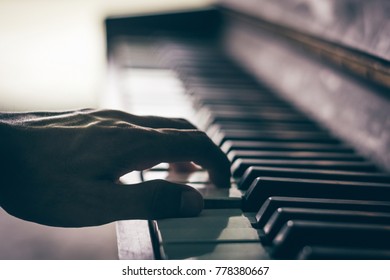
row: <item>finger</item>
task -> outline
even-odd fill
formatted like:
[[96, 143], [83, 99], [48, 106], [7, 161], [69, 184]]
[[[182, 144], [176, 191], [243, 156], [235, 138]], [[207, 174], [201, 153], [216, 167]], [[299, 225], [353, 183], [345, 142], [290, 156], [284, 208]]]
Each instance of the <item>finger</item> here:
[[59, 123], [64, 124], [70, 124], [74, 125], [83, 122], [91, 120], [88, 118], [85, 119], [85, 114], [93, 110], [90, 109], [83, 109], [81, 110], [64, 111], [54, 112], [33, 112], [15, 113], [2, 115], [2, 119], [9, 120], [16, 122], [20, 122], [27, 123], [30, 125], [35, 125], [44, 126], [48, 124]]
[[106, 219], [113, 221], [127, 219], [157, 219], [179, 217], [187, 217], [196, 216], [203, 210], [203, 199], [200, 193], [196, 190], [188, 186], [169, 182], [162, 180], [154, 180], [132, 185], [113, 186], [109, 189], [104, 199], [109, 202], [109, 207], [106, 208]]
[[155, 116], [139, 116], [130, 114], [122, 111], [116, 110], [95, 110], [87, 112], [97, 117], [112, 119], [116, 121], [123, 121], [140, 126], [152, 128], [164, 128], [185, 129], [196, 129], [196, 127], [188, 121], [184, 119], [180, 118], [167, 118]]
[[195, 129], [195, 126], [186, 120], [178, 118], [166, 118], [154, 116], [137, 116], [121, 111], [115, 110], [84, 109], [80, 110], [61, 112], [52, 112], [32, 113], [24, 116], [23, 121], [27, 121], [32, 125], [47, 126], [45, 125], [56, 126], [84, 126], [97, 125], [103, 127], [124, 127], [139, 126], [149, 128], [164, 128], [187, 129]]
[[190, 173], [200, 169], [196, 165], [191, 162], [174, 162], [169, 164], [169, 171], [176, 173]]
[[119, 185], [111, 183], [100, 182], [81, 184], [78, 188], [67, 191], [53, 192], [48, 198], [46, 189], [40, 193], [24, 194], [20, 195], [15, 203], [5, 203], [1, 206], [10, 214], [23, 219], [46, 225], [62, 227], [75, 227], [96, 226], [120, 220], [135, 219], [155, 219], [189, 217], [196, 216], [203, 210], [203, 198], [198, 191], [188, 186], [172, 183], [162, 180], [155, 180], [132, 185]]
[[187, 120], [182, 118], [166, 118], [154, 116], [137, 116], [134, 120], [135, 124], [142, 126], [153, 128], [163, 128], [184, 129], [196, 129], [196, 127], [191, 123]]
[[[146, 138], [150, 139], [149, 145], [142, 148], [142, 156], [132, 158], [132, 162], [137, 161], [139, 170], [148, 168], [162, 162], [189, 162], [191, 161], [207, 170], [212, 181], [219, 187], [230, 187], [230, 163], [226, 156], [208, 137], [205, 133], [197, 130], [188, 130], [162, 129], [161, 130], [147, 131], [150, 135]], [[128, 158], [123, 158], [122, 161], [129, 161], [128, 155], [124, 154]]]
[[166, 145], [162, 145], [166, 149], [160, 149], [161, 157], [166, 157], [169, 163], [171, 162], [177, 157], [183, 160], [192, 161], [201, 166], [208, 171], [211, 181], [220, 187], [230, 187], [230, 179], [231, 175], [230, 170], [230, 163], [225, 154], [211, 140], [205, 133], [197, 130], [187, 131], [163, 130], [166, 135], [164, 140], [161, 141]]

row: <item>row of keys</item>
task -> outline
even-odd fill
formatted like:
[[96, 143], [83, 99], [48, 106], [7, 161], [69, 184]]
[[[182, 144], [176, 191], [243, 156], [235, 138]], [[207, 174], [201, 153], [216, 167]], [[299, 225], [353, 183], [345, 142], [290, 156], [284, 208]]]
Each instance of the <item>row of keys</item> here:
[[231, 189], [222, 190], [212, 186], [204, 172], [182, 178], [173, 178], [167, 170], [155, 168], [144, 173], [144, 179], [163, 178], [188, 184], [198, 189], [205, 198], [206, 210], [196, 218], [158, 220], [151, 224], [156, 237], [155, 250], [159, 257], [169, 259], [193, 258], [198, 259], [257, 259], [280, 258], [322, 259], [389, 258], [390, 250], [387, 240], [390, 236], [390, 177], [325, 129], [277, 97], [273, 92], [244, 73], [222, 55], [211, 45], [194, 42], [167, 41], [157, 50], [163, 66], [175, 70], [186, 89], [189, 99], [197, 113], [194, 121], [226, 153], [232, 164], [233, 181]]

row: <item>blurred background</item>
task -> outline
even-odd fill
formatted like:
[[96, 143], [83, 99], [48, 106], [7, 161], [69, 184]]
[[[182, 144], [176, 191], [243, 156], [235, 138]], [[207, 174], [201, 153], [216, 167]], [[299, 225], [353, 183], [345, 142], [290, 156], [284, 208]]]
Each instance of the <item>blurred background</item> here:
[[139, 0], [113, 0], [107, 1], [97, 0], [0, 0], [0, 111], [40, 110], [58, 110], [85, 107], [96, 107], [99, 95], [105, 90], [105, 70], [106, 66], [105, 49], [104, 18], [108, 16], [150, 13], [161, 11], [180, 10], [201, 7], [211, 4], [211, 0], [189, 0], [185, 1], [173, 0], [162, 1], [152, 0], [145, 1]]
[[[107, 16], [119, 16], [191, 9], [204, 7], [212, 4], [212, 0], [167, 0], [163, 1], [153, 0], [112, 0], [108, 1], [98, 0], [0, 0], [0, 111], [26, 111], [65, 110], [89, 107], [98, 107], [99, 97], [106, 89], [106, 68], [104, 20]], [[10, 216], [0, 208], [0, 259], [117, 259], [115, 224], [81, 229], [67, 229], [48, 227], [26, 222]]]

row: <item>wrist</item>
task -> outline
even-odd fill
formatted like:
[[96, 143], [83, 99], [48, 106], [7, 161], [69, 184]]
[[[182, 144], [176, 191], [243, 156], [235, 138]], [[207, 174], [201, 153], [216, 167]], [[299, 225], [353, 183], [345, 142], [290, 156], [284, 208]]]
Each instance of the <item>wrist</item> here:
[[9, 144], [10, 138], [11, 129], [10, 124], [4, 121], [0, 118], [0, 154], [3, 158], [3, 153], [6, 151]]
[[3, 175], [8, 175], [6, 174], [9, 170], [11, 164], [12, 165], [15, 153], [18, 152], [17, 143], [17, 139], [16, 135], [17, 129], [15, 129], [17, 125], [13, 122], [15, 121], [9, 119], [9, 114], [6, 116], [0, 113], [0, 156], [3, 168], [0, 172]]
[[2, 168], [0, 172], [0, 208], [3, 204], [4, 195], [4, 191], [8, 184], [9, 170], [9, 155], [10, 157], [9, 150], [11, 149], [10, 144], [12, 142], [10, 134], [11, 134], [11, 126], [0, 117], [0, 155], [2, 166]]
[[0, 159], [2, 166], [0, 173], [0, 207], [2, 207], [6, 196], [7, 190], [13, 185], [15, 180], [18, 178], [19, 174], [17, 173], [18, 169], [15, 163], [15, 158], [19, 151], [16, 134], [17, 135], [15, 127], [17, 126], [13, 120], [11, 114], [0, 114]]
[[3, 114], [0, 114], [0, 151], [4, 151], [7, 150], [7, 147], [11, 141], [12, 128], [12, 124], [10, 123], [8, 118]]

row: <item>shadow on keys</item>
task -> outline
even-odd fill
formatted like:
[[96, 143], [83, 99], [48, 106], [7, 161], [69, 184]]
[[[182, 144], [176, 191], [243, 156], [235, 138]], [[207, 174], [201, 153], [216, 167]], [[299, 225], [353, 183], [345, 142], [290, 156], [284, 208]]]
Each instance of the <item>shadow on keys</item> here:
[[200, 191], [205, 199], [205, 208], [199, 216], [194, 218], [179, 218], [158, 220], [152, 222], [152, 227], [154, 234], [155, 251], [158, 258], [167, 259], [226, 259], [226, 256], [230, 256], [234, 259], [239, 259], [243, 256], [242, 252], [245, 252], [245, 258], [251, 257], [254, 258], [269, 258], [263, 248], [259, 248], [259, 238], [258, 231], [252, 227], [251, 222], [252, 217], [241, 211], [240, 206], [242, 193], [232, 181], [232, 188], [226, 189], [216, 188], [209, 180], [207, 172], [203, 170], [199, 169], [189, 172], [178, 172], [169, 168], [164, 164], [155, 167], [147, 171], [143, 172], [143, 180], [163, 179], [174, 182], [184, 183], [193, 187]]

